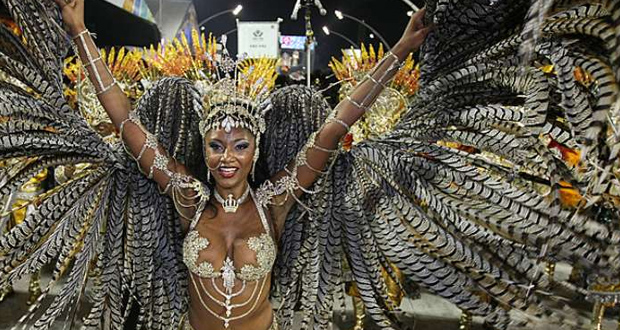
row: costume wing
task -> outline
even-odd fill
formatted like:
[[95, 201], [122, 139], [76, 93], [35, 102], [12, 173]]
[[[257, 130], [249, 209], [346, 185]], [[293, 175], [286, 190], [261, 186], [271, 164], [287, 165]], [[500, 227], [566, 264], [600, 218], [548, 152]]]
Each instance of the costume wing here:
[[[147, 180], [123, 149], [119, 141], [107, 143], [67, 103], [63, 96], [61, 63], [67, 49], [67, 43], [55, 4], [51, 1], [4, 0], [23, 33], [23, 40], [4, 28], [0, 30], [1, 45], [8, 45], [0, 50], [0, 67], [5, 74], [0, 85], [0, 154], [2, 160], [20, 157], [27, 164], [1, 181], [0, 194], [5, 196], [43, 169], [82, 163], [84, 169], [37, 200], [36, 210], [20, 225], [0, 237], [0, 285], [9, 285], [26, 274], [37, 271], [46, 265], [54, 266], [51, 281], [44, 289], [40, 299], [20, 321], [31, 329], [48, 329], [57, 318], [74, 318], [80, 302], [85, 300], [86, 285], [92, 285], [91, 309], [84, 321], [85, 328], [99, 329], [104, 326], [120, 330], [132, 310], [138, 311], [139, 323], [149, 329], [170, 329], [178, 325], [180, 315], [186, 308], [186, 272], [180, 257], [182, 235], [172, 201], [158, 192], [156, 184]], [[192, 84], [182, 79], [166, 79], [155, 84], [141, 100], [136, 110], [146, 128], [155, 134], [171, 155], [193, 167], [201, 162], [200, 139], [197, 128], [197, 107], [201, 106]], [[59, 292], [54, 298], [49, 297], [50, 289], [56, 286]]]
[[[544, 318], [550, 322], [579, 327], [582, 321], [572, 312], [566, 312], [565, 296], [574, 299], [599, 298], [580, 283], [594, 283], [607, 277], [617, 282], [619, 271], [617, 222], [619, 218], [617, 109], [619, 73], [620, 7], [619, 1], [533, 1], [453, 1], [427, 1], [428, 19], [436, 24], [423, 49], [421, 88], [412, 106], [391, 133], [359, 144], [338, 158], [330, 174], [312, 188], [318, 193], [304, 197], [306, 207], [291, 214], [286, 224], [277, 276], [282, 300], [281, 317], [285, 327], [291, 327], [292, 311], [297, 307], [306, 313], [305, 323], [314, 318], [314, 328], [323, 328], [329, 321], [341, 284], [342, 256], [346, 257], [370, 317], [380, 326], [389, 329], [398, 324], [391, 311], [382, 270], [390, 273], [393, 264], [410, 280], [501, 329], [516, 315], [534, 321]], [[582, 282], [559, 281], [544, 269], [545, 263], [566, 263], [584, 274]]]

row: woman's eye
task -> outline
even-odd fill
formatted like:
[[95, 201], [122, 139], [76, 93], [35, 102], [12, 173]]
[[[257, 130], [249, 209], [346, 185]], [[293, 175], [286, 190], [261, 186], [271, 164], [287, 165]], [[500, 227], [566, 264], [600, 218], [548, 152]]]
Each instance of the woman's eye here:
[[222, 150], [222, 146], [214, 143], [210, 144], [209, 147], [215, 151], [220, 151]]
[[247, 143], [243, 143], [236, 145], [236, 149], [242, 151], [240, 150], [244, 150], [248, 148], [249, 148], [249, 144]]

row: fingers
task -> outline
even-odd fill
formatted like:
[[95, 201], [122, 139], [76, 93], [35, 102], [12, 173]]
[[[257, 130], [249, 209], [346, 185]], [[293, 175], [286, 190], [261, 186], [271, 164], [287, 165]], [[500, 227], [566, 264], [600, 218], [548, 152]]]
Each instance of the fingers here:
[[413, 39], [414, 41], [414, 48], [417, 49], [423, 44], [427, 36], [434, 28], [434, 26], [429, 26], [421, 29], [415, 32]]
[[426, 7], [424, 7], [416, 13], [416, 19], [414, 22], [414, 24], [415, 30], [419, 30], [423, 28], [424, 28], [424, 19], [426, 12]]
[[421, 22], [423, 21], [422, 18], [423, 18], [426, 11], [426, 9], [424, 6], [423, 8], [419, 10], [412, 15], [411, 19], [417, 26], [417, 22]]

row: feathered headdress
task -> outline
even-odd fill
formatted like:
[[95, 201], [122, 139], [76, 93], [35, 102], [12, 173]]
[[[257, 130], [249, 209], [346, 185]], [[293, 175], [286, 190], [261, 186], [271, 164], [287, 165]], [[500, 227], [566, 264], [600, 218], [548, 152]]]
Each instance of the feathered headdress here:
[[146, 54], [145, 59], [154, 74], [150, 75], [151, 79], [160, 76], [182, 76], [194, 82], [198, 90], [202, 93], [204, 106], [201, 114], [200, 132], [204, 136], [210, 129], [221, 128], [227, 131], [238, 127], [248, 129], [258, 139], [265, 129], [264, 114], [261, 109], [263, 102], [269, 97], [274, 86], [277, 75], [276, 70], [277, 61], [273, 59], [246, 59], [243, 55], [236, 60], [229, 55], [225, 47], [226, 37], [222, 39], [222, 52], [218, 54], [218, 46], [215, 39], [211, 34], [208, 38], [194, 30], [192, 34], [191, 46], [185, 35], [173, 40], [170, 44], [151, 49]]
[[265, 119], [265, 103], [273, 90], [277, 76], [276, 69], [277, 60], [265, 58], [257, 59], [248, 59], [241, 55], [236, 61], [230, 56], [226, 48], [226, 36], [221, 37], [222, 49], [218, 55], [218, 45], [212, 34], [206, 39], [204, 34], [200, 35], [194, 29], [191, 44], [184, 35], [165, 46], [161, 46], [156, 50], [152, 47], [145, 57], [149, 67], [166, 76], [181, 76], [193, 81], [198, 91], [202, 94], [203, 106], [199, 114], [201, 120], [199, 126], [200, 133], [204, 137], [210, 130], [220, 128], [228, 132], [235, 128], [243, 128], [248, 130], [254, 135], [256, 148], [252, 173], [254, 173], [259, 154], [260, 139], [266, 128]]

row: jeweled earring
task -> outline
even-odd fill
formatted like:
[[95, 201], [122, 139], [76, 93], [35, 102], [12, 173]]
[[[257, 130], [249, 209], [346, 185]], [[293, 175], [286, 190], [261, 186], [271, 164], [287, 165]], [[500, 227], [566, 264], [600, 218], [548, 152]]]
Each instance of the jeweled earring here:
[[255, 176], [256, 165], [259, 157], [259, 147], [256, 147], [255, 152], [253, 159], [252, 175], [252, 179], [254, 182], [256, 181]]
[[211, 178], [211, 173], [208, 162], [208, 154], [206, 150], [204, 148], [203, 151], [203, 156], [205, 163], [205, 164], [207, 168], [207, 182], [210, 182]]
[[218, 169], [222, 162], [223, 158], [220, 158], [220, 159], [217, 166], [215, 168], [211, 168], [209, 165], [208, 161], [209, 157], [208, 153], [206, 151], [204, 152], [205, 164], [208, 170], [207, 177], [207, 182], [210, 182], [211, 178], [211, 171], [215, 171]]

